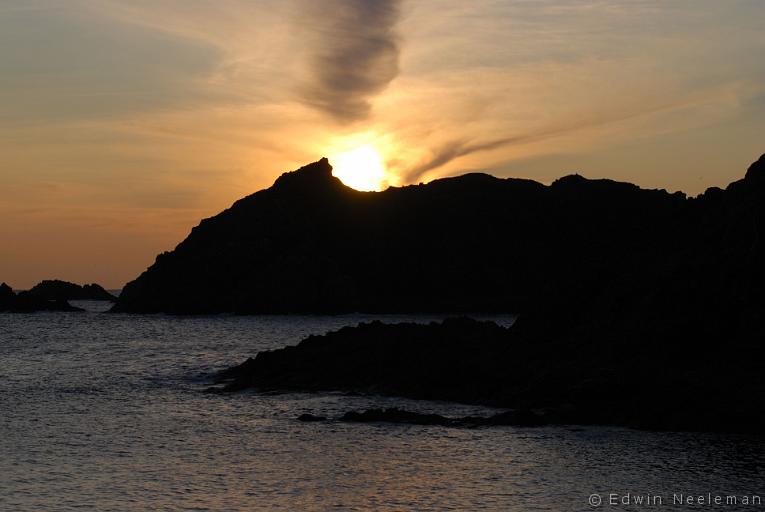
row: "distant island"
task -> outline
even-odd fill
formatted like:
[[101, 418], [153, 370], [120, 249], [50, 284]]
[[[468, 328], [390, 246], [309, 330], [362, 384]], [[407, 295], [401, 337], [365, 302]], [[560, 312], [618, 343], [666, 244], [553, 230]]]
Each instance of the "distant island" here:
[[17, 294], [10, 286], [3, 282], [0, 285], [0, 312], [23, 313], [27, 313], [39, 311], [66, 311], [70, 312], [83, 311], [83, 309], [70, 305], [66, 300], [60, 299], [51, 300], [33, 294], [29, 291], [23, 291]]
[[520, 312], [519, 320], [509, 330], [468, 320], [425, 326], [372, 324], [305, 340], [298, 346], [262, 354], [225, 374], [230, 391], [243, 388], [324, 390], [336, 389], [496, 405], [511, 408], [546, 410], [550, 421], [616, 424], [666, 429], [762, 431], [765, 426], [765, 388], [762, 377], [765, 331], [765, 258], [761, 230], [765, 222], [765, 154], [738, 181], [693, 198], [606, 180], [589, 180], [573, 174], [546, 186], [535, 182], [474, 174], [375, 193], [358, 192], [340, 184], [325, 159], [280, 177], [272, 187], [243, 199], [217, 216], [202, 222], [174, 251], [160, 255], [154, 265], [123, 289], [114, 311], [186, 313], [480, 312]]
[[82, 285], [60, 280], [44, 280], [28, 291], [33, 295], [48, 300], [81, 300], [116, 301], [116, 297], [108, 292], [101, 286], [95, 283]]
[[72, 300], [93, 300], [114, 302], [117, 298], [96, 283], [81, 285], [59, 280], [44, 280], [39, 283], [29, 290], [16, 293], [10, 286], [5, 283], [0, 284], [0, 312], [19, 312], [23, 313], [39, 311], [84, 311], [68, 303]]

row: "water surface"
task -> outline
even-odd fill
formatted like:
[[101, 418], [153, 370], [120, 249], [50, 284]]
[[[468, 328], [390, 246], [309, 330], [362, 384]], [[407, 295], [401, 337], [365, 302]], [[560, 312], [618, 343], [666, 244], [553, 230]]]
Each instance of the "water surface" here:
[[[608, 493], [663, 496], [664, 502], [654, 510], [765, 510], [765, 506], [673, 506], [672, 494], [765, 495], [762, 441], [737, 436], [642, 432], [618, 428], [488, 428], [472, 429], [378, 424], [302, 423], [294, 419], [303, 412], [335, 416], [352, 409], [389, 405], [449, 415], [490, 414], [493, 410], [443, 403], [338, 394], [261, 394], [249, 392], [223, 396], [202, 393], [214, 371], [238, 363], [260, 351], [295, 343], [306, 336], [377, 318], [387, 321], [431, 321], [439, 317], [407, 316], [184, 317], [104, 314], [100, 303], [77, 303], [95, 311], [75, 313], [0, 314], [0, 511], [65, 510], [459, 510], [560, 511], [593, 510], [587, 501], [594, 492], [602, 496], [605, 510], [644, 510], [647, 505], [608, 505]], [[511, 317], [498, 319], [509, 325]]]

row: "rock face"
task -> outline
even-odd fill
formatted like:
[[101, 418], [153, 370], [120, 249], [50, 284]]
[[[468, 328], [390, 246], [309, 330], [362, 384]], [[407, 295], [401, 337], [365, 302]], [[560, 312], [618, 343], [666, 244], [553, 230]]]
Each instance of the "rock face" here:
[[81, 286], [77, 284], [59, 280], [45, 280], [35, 285], [29, 292], [33, 295], [48, 300], [83, 300], [116, 301], [116, 297], [111, 294], [98, 284], [94, 283]]
[[[520, 426], [531, 427], [548, 425], [553, 421], [557, 421], [561, 418], [526, 410], [501, 412], [488, 417], [470, 416], [455, 418], [446, 417], [438, 414], [427, 414], [409, 411], [393, 407], [385, 409], [370, 409], [360, 412], [350, 410], [335, 420], [350, 423], [390, 423], [416, 425], [455, 427], [465, 427], [470, 428], [492, 426]], [[300, 415], [296, 420], [304, 422], [321, 422], [328, 421], [327, 417], [306, 413]]]
[[306, 339], [296, 346], [262, 353], [220, 375], [227, 391], [254, 388], [261, 390], [344, 391], [452, 401], [515, 409], [489, 418], [452, 419], [393, 410], [350, 413], [342, 421], [377, 421], [455, 426], [574, 424], [610, 424], [662, 430], [696, 430], [762, 433], [765, 429], [765, 383], [762, 378], [763, 349], [761, 340], [735, 335], [707, 340], [698, 336], [705, 326], [695, 329], [687, 340], [661, 336], [661, 328], [647, 327], [650, 337], [628, 332], [621, 336], [575, 328], [552, 337], [536, 334], [540, 329], [529, 330], [530, 323], [505, 329], [492, 323], [460, 318], [427, 325], [370, 323]]
[[[761, 230], [765, 223], [765, 160], [764, 156], [750, 167], [745, 178], [722, 189], [710, 189], [694, 200], [610, 182], [591, 182], [576, 176], [562, 179], [549, 187], [533, 184], [511, 204], [522, 202], [519, 197], [535, 197], [536, 205], [525, 202], [503, 243], [516, 247], [507, 253], [508, 268], [498, 271], [496, 256], [479, 245], [475, 258], [484, 255], [500, 283], [521, 294], [523, 313], [510, 329], [464, 319], [426, 326], [370, 324], [304, 340], [299, 346], [259, 354], [228, 373], [230, 390], [243, 388], [324, 390], [335, 389], [485, 404], [517, 409], [548, 409], [560, 421], [576, 423], [608, 423], [660, 429], [765, 432], [765, 379], [761, 378], [765, 349], [765, 257]], [[463, 189], [460, 178], [434, 185]], [[461, 265], [459, 256], [456, 266], [477, 280], [479, 273]], [[475, 297], [499, 299], [488, 291], [497, 281], [486, 281], [486, 294]], [[490, 179], [493, 188], [518, 187]]]
[[456, 418], [451, 418], [436, 414], [425, 414], [394, 408], [386, 409], [370, 409], [362, 412], [350, 411], [340, 417], [338, 421], [356, 423], [390, 423], [455, 427], [510, 426], [542, 426], [548, 424], [549, 419], [543, 415], [528, 411], [509, 411], [486, 417], [471, 416]]
[[641, 189], [631, 184], [569, 176], [546, 186], [529, 180], [500, 179], [479, 173], [374, 193], [354, 191], [332, 176], [328, 161], [324, 159], [278, 178], [272, 187], [242, 199], [215, 217], [203, 220], [173, 252], [163, 253], [149, 269], [123, 289], [114, 311], [186, 313], [295, 313], [473, 311], [516, 312], [540, 300], [577, 301], [583, 290], [601, 289], [637, 267], [667, 269], [693, 251], [690, 240], [700, 236], [699, 218], [718, 207], [714, 198], [690, 200], [680, 193]]
[[[486, 391], [499, 373], [504, 373], [504, 362], [512, 346], [509, 339], [509, 331], [491, 322], [482, 322], [461, 318], [428, 325], [414, 324], [391, 325], [375, 322], [347, 328], [322, 336], [310, 336], [297, 346], [269, 352], [264, 352], [221, 375], [221, 380], [229, 381], [228, 390], [256, 387], [263, 389], [290, 389], [313, 390], [342, 389], [426, 399], [442, 399], [472, 403], [479, 402], [490, 403]], [[500, 402], [491, 405], [504, 405]]]
[[10, 306], [16, 303], [17, 298], [11, 287], [4, 282], [0, 286], [0, 311], [4, 311], [10, 309]]
[[761, 370], [765, 354], [765, 154], [749, 168], [744, 179], [692, 198], [610, 181], [567, 176], [547, 187], [534, 182], [471, 175], [377, 193], [356, 193], [333, 179], [326, 159], [281, 177], [273, 187], [242, 200], [218, 216], [205, 221], [174, 251], [161, 256], [149, 270], [126, 287], [116, 310], [182, 312], [503, 311], [523, 313], [510, 330], [462, 319], [428, 326], [371, 324], [305, 340], [298, 346], [261, 354], [229, 372], [230, 389], [335, 389], [496, 405], [514, 409], [548, 408], [575, 423], [607, 423], [664, 429], [765, 431], [765, 385]]
[[4, 281], [0, 286], [0, 312], [24, 312], [47, 311], [83, 311], [82, 309], [72, 306], [65, 300], [50, 300], [35, 295], [28, 291], [17, 294]]

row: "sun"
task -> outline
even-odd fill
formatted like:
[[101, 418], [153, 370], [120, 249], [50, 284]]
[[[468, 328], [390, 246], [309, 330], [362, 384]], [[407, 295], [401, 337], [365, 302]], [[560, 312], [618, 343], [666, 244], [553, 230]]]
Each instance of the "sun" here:
[[338, 178], [346, 185], [360, 191], [379, 191], [384, 189], [388, 184], [387, 176], [383, 160], [379, 152], [370, 144], [366, 144], [335, 155], [329, 160], [333, 167], [333, 175]]

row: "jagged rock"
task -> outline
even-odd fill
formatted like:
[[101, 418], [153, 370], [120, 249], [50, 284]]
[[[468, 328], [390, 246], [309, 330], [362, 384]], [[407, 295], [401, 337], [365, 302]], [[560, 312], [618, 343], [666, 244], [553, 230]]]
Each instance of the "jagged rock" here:
[[355, 193], [331, 178], [325, 160], [279, 179], [274, 187], [244, 199], [222, 214], [204, 222], [172, 253], [167, 254], [130, 286], [116, 309], [181, 312], [226, 311], [506, 311], [523, 313], [510, 329], [464, 319], [425, 326], [369, 324], [303, 340], [298, 346], [259, 354], [229, 373], [229, 391], [249, 387], [271, 389], [340, 390], [493, 405], [517, 410], [544, 409], [559, 411], [557, 421], [630, 425], [644, 428], [765, 432], [765, 383], [761, 373], [765, 352], [765, 257], [762, 232], [765, 221], [765, 155], [750, 167], [743, 179], [693, 198], [611, 181], [568, 176], [546, 187], [536, 182], [471, 175], [378, 193]]
[[399, 423], [423, 425], [432, 425], [451, 426], [456, 424], [456, 421], [437, 414], [425, 414], [412, 412], [395, 408], [390, 408], [386, 409], [372, 409], [361, 412], [349, 411], [339, 418], [339, 421], [361, 423], [380, 422]]
[[479, 322], [466, 318], [456, 318], [428, 325], [414, 324], [391, 325], [375, 322], [345, 329], [322, 336], [311, 336], [295, 347], [263, 352], [222, 374], [218, 382], [227, 382], [228, 391], [254, 386], [263, 389], [290, 389], [311, 390], [336, 389], [407, 396], [418, 398], [446, 399], [468, 402], [482, 401], [486, 379], [494, 379], [510, 347], [509, 331], [491, 322]]
[[70, 305], [66, 300], [48, 300], [35, 295], [27, 291], [16, 294], [5, 282], [0, 285], [0, 312], [7, 312], [22, 313], [40, 311], [65, 311], [72, 312], [85, 310]]
[[487, 417], [468, 416], [457, 418], [451, 418], [436, 414], [424, 414], [403, 410], [395, 407], [384, 409], [371, 409], [361, 412], [349, 411], [338, 419], [343, 422], [368, 423], [376, 423], [380, 422], [391, 423], [425, 425], [432, 425], [452, 427], [508, 426], [540, 426], [548, 424], [547, 418], [542, 415], [527, 410], [515, 411], [508, 411]]
[[31, 294], [46, 300], [61, 300], [65, 301], [74, 300], [88, 300], [115, 301], [116, 297], [111, 294], [98, 284], [87, 284], [83, 286], [68, 282], [59, 280], [44, 280], [33, 287], [30, 291]]
[[[400, 396], [418, 399], [446, 400], [514, 409], [490, 418], [461, 418], [459, 425], [613, 424], [653, 429], [762, 432], [765, 427], [765, 384], [761, 377], [762, 343], [743, 334], [710, 341], [701, 337], [702, 323], [689, 339], [669, 339], [649, 326], [653, 339], [628, 331], [620, 337], [610, 331], [600, 332], [579, 327], [547, 337], [550, 331], [535, 323], [503, 328], [491, 323], [462, 318], [424, 325], [371, 323], [307, 338], [295, 346], [260, 353], [221, 375], [227, 392], [253, 387], [262, 390], [339, 391]], [[351, 413], [348, 420], [390, 421], [454, 425], [456, 420], [399, 415], [394, 411], [381, 416], [375, 412], [359, 418]], [[543, 415], [531, 410], [545, 410]]]
[[667, 260], [666, 253], [679, 254], [686, 240], [680, 235], [693, 221], [693, 200], [660, 190], [644, 190], [629, 184], [571, 176], [547, 186], [528, 180], [500, 179], [482, 174], [473, 174], [374, 193], [354, 191], [332, 176], [329, 162], [325, 159], [281, 176], [272, 187], [240, 200], [219, 215], [202, 221], [173, 251], [161, 254], [149, 269], [125, 287], [113, 310], [131, 312], [203, 313], [293, 313], [478, 311], [517, 312], [553, 296], [562, 303], [575, 301], [582, 290], [595, 293], [626, 269], [677, 263], [675, 256]]
[[0, 311], [5, 311], [11, 309], [13, 305], [15, 305], [17, 298], [11, 287], [4, 282], [0, 286]]
[[317, 422], [326, 421], [327, 419], [326, 417], [322, 416], [318, 416], [308, 413], [303, 413], [305, 414], [301, 414], [298, 418], [297, 417], [298, 421], [307, 422]]

